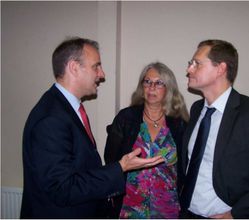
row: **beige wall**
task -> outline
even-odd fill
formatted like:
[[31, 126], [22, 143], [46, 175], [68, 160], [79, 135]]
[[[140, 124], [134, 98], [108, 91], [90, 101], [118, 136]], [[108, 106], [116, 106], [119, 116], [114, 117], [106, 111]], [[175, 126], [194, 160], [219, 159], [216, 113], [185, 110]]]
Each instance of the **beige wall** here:
[[103, 83], [99, 89], [99, 95], [98, 99], [87, 102], [86, 106], [97, 143], [101, 155], [103, 155], [104, 143], [106, 136], [105, 128], [107, 121], [111, 121], [115, 113], [115, 79], [116, 57], [116, 3], [112, 2], [5, 2], [1, 2], [2, 10], [2, 67], [1, 71], [2, 77], [2, 103], [1, 107], [2, 115], [2, 140], [1, 145], [2, 173], [1, 180], [2, 186], [22, 186], [23, 182], [22, 167], [22, 133], [25, 122], [30, 111], [43, 93], [51, 86], [54, 81], [51, 63], [51, 55], [55, 47], [68, 36], [78, 36], [90, 38], [100, 42], [101, 48], [103, 66], [107, 74], [107, 81]]
[[209, 38], [219, 38], [227, 40], [233, 43], [238, 50], [240, 55], [239, 74], [234, 87], [249, 96], [249, 91], [247, 83], [249, 78], [247, 65], [249, 60], [249, 27], [248, 23], [249, 17], [249, 2], [161, 2], [122, 2], [121, 55], [121, 89], [120, 102], [121, 108], [130, 103], [130, 96], [136, 87], [139, 74], [144, 66], [153, 61], [159, 60], [163, 62], [171, 68], [175, 74], [181, 91], [185, 98], [189, 108], [194, 100], [200, 97], [187, 92], [187, 88], [186, 67], [194, 52], [198, 43], [202, 40]]
[[112, 120], [117, 110], [127, 106], [130, 101], [130, 96], [136, 86], [138, 77], [143, 67], [150, 62], [159, 60], [165, 63], [174, 71], [180, 87], [188, 106], [199, 97], [186, 92], [186, 82], [185, 71], [187, 62], [191, 57], [199, 41], [208, 38], [221, 38], [230, 41], [238, 48], [240, 58], [239, 74], [234, 88], [249, 96], [247, 67], [249, 52], [249, 29], [248, 25], [249, 15], [249, 2], [104, 2], [93, 2], [1, 2], [2, 11], [1, 18], [2, 22], [1, 49], [2, 56], [1, 81], [1, 126], [1, 133], [2, 185], [22, 187], [22, 132], [26, 118], [31, 109], [45, 90], [47, 90], [54, 81], [52, 74], [51, 55], [55, 47], [67, 36], [78, 36], [91, 38], [100, 42], [103, 67], [106, 73], [107, 80], [99, 89], [98, 99], [90, 101], [86, 105], [101, 156], [103, 155], [106, 133], [105, 128]]

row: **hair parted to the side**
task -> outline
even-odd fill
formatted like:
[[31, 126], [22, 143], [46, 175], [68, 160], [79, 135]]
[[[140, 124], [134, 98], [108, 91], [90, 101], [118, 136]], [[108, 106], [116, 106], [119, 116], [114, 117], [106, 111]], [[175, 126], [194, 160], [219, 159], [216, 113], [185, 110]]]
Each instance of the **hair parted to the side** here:
[[183, 97], [178, 88], [177, 82], [173, 72], [164, 64], [160, 62], [154, 62], [156, 63], [151, 63], [146, 66], [142, 71], [140, 75], [136, 90], [133, 92], [131, 100], [131, 106], [137, 105], [144, 104], [144, 98], [143, 81], [147, 73], [150, 69], [153, 69], [157, 71], [160, 76], [161, 80], [165, 83], [167, 92], [165, 98], [163, 108], [165, 112], [165, 114], [174, 117], [182, 117], [185, 121], [189, 121], [189, 116], [185, 102]]
[[88, 39], [76, 37], [72, 37], [64, 41], [59, 45], [57, 47], [54, 51], [52, 57], [52, 64], [54, 76], [56, 79], [62, 77], [64, 74], [65, 68], [67, 64], [70, 60], [72, 60], [84, 63], [84, 60], [81, 59], [82, 54], [84, 46], [86, 44], [90, 45], [98, 50], [99, 50], [99, 47], [98, 42]]
[[236, 49], [232, 44], [228, 42], [223, 40], [213, 39], [209, 39], [203, 41], [199, 43], [198, 48], [205, 46], [210, 46], [211, 48], [209, 52], [208, 57], [214, 64], [219, 64], [222, 62], [226, 63], [227, 67], [227, 78], [230, 83], [233, 84], [236, 78], [238, 69], [238, 53]]

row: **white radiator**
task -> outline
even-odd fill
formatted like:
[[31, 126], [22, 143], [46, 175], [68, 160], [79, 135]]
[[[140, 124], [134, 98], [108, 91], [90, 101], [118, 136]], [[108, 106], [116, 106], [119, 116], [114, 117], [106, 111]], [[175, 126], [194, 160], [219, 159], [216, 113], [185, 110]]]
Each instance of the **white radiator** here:
[[22, 188], [8, 187], [1, 187], [1, 218], [4, 219], [19, 219], [20, 217], [20, 212], [22, 197]]

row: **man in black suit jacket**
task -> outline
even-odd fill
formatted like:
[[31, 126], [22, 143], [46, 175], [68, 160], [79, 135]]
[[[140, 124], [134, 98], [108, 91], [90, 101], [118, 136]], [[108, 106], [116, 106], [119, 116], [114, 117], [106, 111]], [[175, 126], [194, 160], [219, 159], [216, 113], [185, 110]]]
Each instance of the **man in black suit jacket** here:
[[[193, 149], [200, 123], [206, 111], [207, 107], [212, 107], [216, 109], [211, 118], [211, 124], [204, 152], [199, 169], [197, 179], [194, 185], [194, 190], [192, 194], [187, 196], [185, 192], [191, 181], [185, 181], [180, 198], [182, 206], [181, 218], [249, 218], [249, 125], [249, 97], [240, 94], [232, 88], [232, 86], [237, 74], [238, 64], [238, 54], [233, 45], [225, 41], [219, 40], [207, 40], [200, 43], [192, 59], [189, 63], [187, 70], [188, 84], [189, 88], [200, 91], [205, 98], [196, 102], [192, 105], [190, 115], [190, 120], [183, 139], [182, 160], [183, 168], [187, 177], [189, 165], [189, 162], [192, 158]], [[185, 208], [187, 199], [190, 199], [190, 204]]]
[[98, 47], [98, 43], [88, 39], [75, 38], [62, 42], [55, 50], [52, 58], [54, 74], [56, 82], [41, 98], [31, 112], [28, 118], [24, 129], [23, 140], [24, 190], [21, 211], [21, 218], [104, 218], [105, 202], [109, 196], [117, 195], [125, 190], [125, 184], [123, 172], [133, 169], [154, 165], [163, 162], [163, 158], [159, 157], [144, 159], [139, 158], [140, 150], [132, 152], [124, 156], [121, 160], [107, 166], [102, 166], [101, 160], [96, 148], [94, 139], [88, 136], [86, 125], [78, 110], [81, 104], [81, 99], [87, 96], [95, 95], [100, 81], [104, 79], [105, 75], [102, 69]]

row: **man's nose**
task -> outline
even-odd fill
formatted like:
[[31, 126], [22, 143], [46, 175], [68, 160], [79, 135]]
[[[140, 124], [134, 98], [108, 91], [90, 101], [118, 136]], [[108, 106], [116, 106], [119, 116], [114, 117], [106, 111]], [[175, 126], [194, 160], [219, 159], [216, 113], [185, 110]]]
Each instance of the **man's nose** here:
[[105, 78], [105, 74], [102, 68], [100, 68], [98, 72], [98, 76], [99, 78], [103, 78], [104, 79]]
[[186, 70], [187, 74], [186, 76], [190, 76], [188, 75], [194, 72], [193, 71], [196, 69], [192, 66], [194, 65], [189, 65]]

